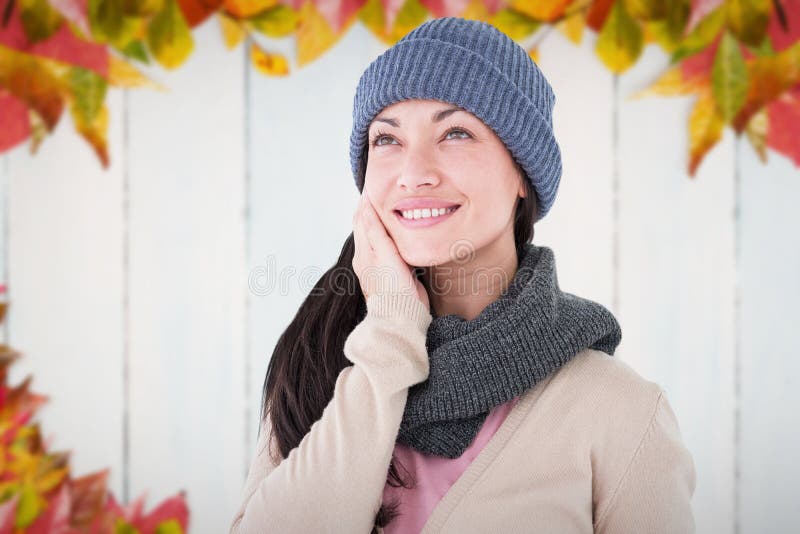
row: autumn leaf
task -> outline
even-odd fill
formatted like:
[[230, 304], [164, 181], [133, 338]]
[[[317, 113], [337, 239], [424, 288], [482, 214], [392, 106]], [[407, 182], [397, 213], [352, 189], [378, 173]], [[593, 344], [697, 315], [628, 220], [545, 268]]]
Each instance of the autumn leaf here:
[[60, 12], [53, 8], [47, 0], [18, 0], [23, 25], [28, 38], [31, 43], [45, 40], [52, 36], [59, 28], [63, 22], [63, 18]]
[[423, 23], [429, 14], [426, 8], [417, 0], [406, 0], [397, 11], [390, 11], [385, 9], [385, 3], [380, 0], [368, 0], [357, 13], [359, 20], [381, 41], [389, 47], [413, 29]]
[[250, 51], [251, 53], [251, 61], [258, 71], [264, 74], [272, 76], [286, 76], [289, 72], [288, 62], [283, 55], [275, 53], [269, 53], [260, 48], [256, 43], [252, 43]]
[[121, 58], [111, 54], [108, 75], [108, 84], [113, 86], [130, 88], [135, 87], [144, 87], [164, 91], [166, 91], [166, 87], [153, 81], [147, 77], [133, 65]]
[[598, 38], [596, 46], [596, 52], [605, 65], [613, 72], [620, 73], [628, 69], [638, 58], [641, 53], [643, 45], [642, 31], [637, 22], [626, 13], [623, 0], [617, 0], [614, 4], [610, 13], [606, 20]]
[[725, 7], [722, 5], [712, 11], [697, 23], [687, 36], [682, 40], [672, 54], [669, 63], [674, 64], [686, 57], [705, 49], [711, 44], [724, 28], [725, 22]]
[[723, 35], [717, 51], [712, 70], [712, 90], [719, 110], [726, 123], [730, 122], [740, 109], [744, 103], [747, 91], [748, 81], [746, 65], [738, 43], [731, 33], [726, 31]]
[[88, 15], [92, 36], [97, 42], [107, 42], [119, 49], [124, 49], [131, 40], [135, 38], [141, 22], [134, 17], [126, 16], [123, 10], [123, 0], [88, 0]]
[[641, 20], [650, 20], [665, 18], [668, 8], [668, 4], [674, 0], [624, 0], [626, 10], [633, 18]]
[[206, 20], [211, 14], [216, 12], [222, 4], [222, 0], [178, 0], [179, 7], [188, 25], [193, 28]]
[[149, 17], [154, 15], [163, 9], [164, 0], [121, 0], [121, 12], [128, 16], [145, 17]]
[[798, 140], [800, 136], [800, 86], [788, 92], [771, 104], [767, 109], [769, 128], [767, 136], [767, 142], [770, 147], [790, 158], [796, 166], [800, 167], [800, 144]]
[[318, 58], [336, 43], [351, 24], [355, 21], [355, 17], [351, 18], [347, 25], [340, 33], [336, 33], [312, 1], [306, 0], [302, 5], [299, 14], [299, 24], [296, 34], [298, 66], [303, 66]]
[[660, 19], [646, 21], [646, 30], [651, 40], [657, 42], [667, 53], [672, 53], [677, 47], [683, 38], [691, 10], [690, 0], [671, 0], [667, 2], [667, 10], [665, 16]]
[[488, 21], [512, 39], [518, 41], [523, 40], [540, 28], [542, 23], [526, 14], [511, 8], [506, 8], [499, 11]]
[[745, 130], [746, 136], [756, 152], [763, 163], [767, 162], [766, 140], [768, 128], [768, 115], [766, 107], [762, 109], [752, 116]]
[[571, 0], [511, 0], [508, 5], [513, 9], [540, 21], [551, 21], [560, 17], [564, 12], [567, 6], [570, 4]]
[[247, 30], [243, 26], [241, 22], [228, 16], [221, 12], [217, 13], [217, 17], [222, 35], [227, 49], [233, 49], [242, 41], [247, 34]]
[[706, 154], [721, 138], [724, 126], [724, 120], [717, 109], [711, 90], [708, 88], [700, 93], [690, 115], [689, 124], [690, 158], [688, 170], [690, 177], [694, 177], [697, 169]]
[[724, 6], [726, 11], [728, 28], [734, 33], [739, 40], [751, 46], [758, 47], [767, 33], [767, 27], [772, 9], [772, 0], [725, 0]]
[[556, 28], [572, 42], [579, 45], [582, 41], [584, 28], [586, 25], [586, 18], [587, 14], [586, 10], [581, 9], [571, 14], [566, 16], [563, 20], [556, 24]]
[[708, 81], [700, 77], [686, 78], [680, 66], [668, 68], [653, 84], [645, 88], [628, 96], [628, 100], [632, 100], [652, 96], [678, 96], [696, 93], [708, 85]]
[[51, 61], [15, 51], [0, 45], [0, 63], [3, 67], [0, 71], [0, 86], [34, 110], [39, 114], [49, 130], [53, 129], [57, 123], [63, 110], [66, 90], [56, 71], [56, 63]]
[[295, 32], [298, 26], [299, 20], [298, 13], [289, 6], [283, 5], [277, 5], [262, 12], [247, 20], [247, 25], [253, 28], [257, 31], [267, 36], [275, 38], [280, 38], [288, 36]]
[[225, 11], [232, 16], [238, 18], [246, 18], [251, 17], [267, 9], [277, 6], [280, 2], [280, 0], [224, 0], [223, 5]]
[[165, 0], [164, 7], [151, 21], [148, 28], [147, 39], [148, 45], [156, 60], [163, 66], [170, 69], [174, 69], [182, 64], [192, 52], [194, 47], [194, 42], [188, 26], [175, 0]]
[[470, 20], [486, 21], [490, 18], [490, 13], [483, 0], [470, 0], [469, 4], [465, 8], [459, 15], [463, 19]]

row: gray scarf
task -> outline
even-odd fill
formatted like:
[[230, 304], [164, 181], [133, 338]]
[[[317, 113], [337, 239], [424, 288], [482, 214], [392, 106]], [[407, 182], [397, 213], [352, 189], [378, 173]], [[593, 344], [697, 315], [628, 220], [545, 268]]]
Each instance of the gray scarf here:
[[547, 247], [526, 243], [514, 278], [498, 299], [492, 302], [473, 320], [467, 321], [455, 314], [434, 317], [428, 329], [426, 342], [429, 358], [429, 375], [428, 380], [410, 387], [397, 441], [424, 453], [452, 458], [458, 458], [472, 442], [491, 409], [525, 392], [566, 363], [580, 351], [588, 347], [612, 354], [621, 340], [621, 328], [610, 311], [598, 303], [561, 291], [558, 285], [553, 251]]

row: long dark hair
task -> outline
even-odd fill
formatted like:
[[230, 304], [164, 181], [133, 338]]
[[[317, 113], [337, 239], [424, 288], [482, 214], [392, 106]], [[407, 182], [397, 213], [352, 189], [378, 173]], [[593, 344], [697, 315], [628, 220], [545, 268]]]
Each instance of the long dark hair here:
[[[268, 411], [272, 425], [272, 434], [282, 458], [286, 458], [291, 450], [297, 447], [332, 399], [335, 383], [340, 372], [350, 364], [343, 352], [345, 340], [366, 315], [366, 305], [357, 276], [352, 268], [355, 246], [352, 232], [345, 241], [336, 264], [321, 277], [309, 295], [302, 303], [294, 318], [278, 340], [268, 365], [262, 393], [261, 420], [263, 425]], [[523, 246], [533, 240], [537, 204], [535, 191], [520, 166], [515, 164], [527, 188], [526, 197], [517, 199], [514, 224], [514, 238], [519, 258]], [[376, 515], [372, 533], [377, 533], [379, 527], [384, 527], [399, 514], [397, 500], [390, 503], [382, 503]], [[393, 455], [389, 466], [387, 483], [394, 487], [412, 488], [414, 483], [399, 475], [398, 466], [408, 473]], [[363, 191], [366, 170], [367, 154], [366, 149], [360, 161], [357, 184], [359, 191]]]

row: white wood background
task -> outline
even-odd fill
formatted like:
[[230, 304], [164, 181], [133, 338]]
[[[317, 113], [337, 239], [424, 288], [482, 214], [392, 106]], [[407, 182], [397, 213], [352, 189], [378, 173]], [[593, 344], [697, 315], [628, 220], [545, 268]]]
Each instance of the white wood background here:
[[[192, 533], [226, 532], [255, 446], [262, 382], [273, 346], [317, 278], [333, 264], [348, 233], [357, 198], [347, 156], [353, 96], [359, 75], [385, 48], [357, 23], [326, 56], [283, 79], [269, 78], [249, 69], [245, 47], [227, 51], [213, 19], [196, 31], [196, 52], [177, 72], [148, 71], [171, 91], [109, 91], [111, 167], [103, 171], [66, 116], [33, 158], [23, 146], [0, 158], [1, 280], [9, 285], [10, 312], [2, 337], [26, 356], [11, 369], [12, 384], [33, 373], [33, 389], [51, 398], [38, 417], [55, 450], [71, 450], [75, 476], [111, 467], [110, 488], [125, 502], [147, 491], [148, 507], [184, 488], [189, 494]], [[555, 249], [562, 289], [602, 302], [618, 315], [624, 334], [617, 356], [666, 389], [698, 469], [694, 501], [698, 533], [789, 533], [800, 489], [799, 360], [789, 351], [798, 320], [799, 279], [800, 171], [774, 151], [764, 166], [747, 143], [728, 130], [691, 180], [686, 174], [687, 120], [692, 98], [627, 100], [627, 96], [651, 82], [667, 64], [666, 56], [652, 45], [633, 69], [621, 76], [610, 75], [592, 52], [596, 36], [587, 33], [579, 48], [552, 31], [541, 50], [541, 66], [558, 96], [553, 120], [564, 158], [564, 173], [555, 207], [536, 227], [535, 242]], [[293, 40], [260, 41], [295, 57]]]

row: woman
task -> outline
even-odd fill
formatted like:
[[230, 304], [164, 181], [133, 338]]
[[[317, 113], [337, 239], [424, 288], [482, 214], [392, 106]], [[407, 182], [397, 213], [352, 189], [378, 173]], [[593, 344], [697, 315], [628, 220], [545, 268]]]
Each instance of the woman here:
[[602, 305], [559, 290], [552, 249], [532, 244], [533, 224], [551, 209], [561, 175], [560, 151], [552, 133], [553, 90], [526, 51], [488, 23], [444, 17], [422, 24], [374, 61], [361, 76], [354, 103], [351, 163], [361, 197], [353, 228], [336, 265], [323, 276], [279, 340], [269, 364], [263, 392], [262, 419], [257, 448], [231, 529], [231, 533], [298, 532], [596, 532], [679, 533], [695, 531], [690, 501], [695, 487], [694, 464], [662, 389], [612, 356], [622, 334], [615, 317]]

